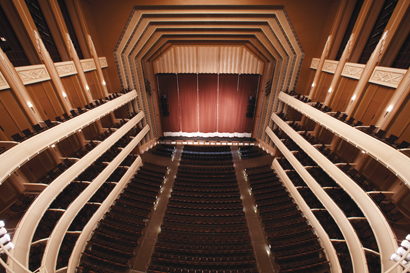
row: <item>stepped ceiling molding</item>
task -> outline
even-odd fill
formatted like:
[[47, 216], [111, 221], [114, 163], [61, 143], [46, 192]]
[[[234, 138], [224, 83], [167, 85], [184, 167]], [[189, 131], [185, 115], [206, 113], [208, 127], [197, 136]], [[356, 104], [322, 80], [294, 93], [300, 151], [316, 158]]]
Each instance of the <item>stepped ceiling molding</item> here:
[[[304, 56], [304, 52], [293, 29], [292, 25], [283, 6], [165, 6], [159, 7], [135, 6], [121, 35], [114, 51], [114, 56], [123, 88], [136, 88], [145, 92], [144, 79], [155, 83], [154, 73], [254, 73], [261, 74], [266, 82], [274, 78], [271, 92], [275, 93], [285, 89], [293, 89], [296, 85], [297, 79]], [[263, 81], [261, 88], [266, 85]]]

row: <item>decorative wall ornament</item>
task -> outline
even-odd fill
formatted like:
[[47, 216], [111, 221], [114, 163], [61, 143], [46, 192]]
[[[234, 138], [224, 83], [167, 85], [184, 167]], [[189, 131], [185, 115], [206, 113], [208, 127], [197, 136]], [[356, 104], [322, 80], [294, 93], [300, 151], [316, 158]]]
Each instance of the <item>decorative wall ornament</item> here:
[[0, 90], [2, 90], [10, 88], [10, 87], [6, 80], [0, 71]]
[[108, 63], [107, 62], [106, 57], [99, 57], [99, 60], [101, 68], [105, 68], [108, 67]]
[[23, 82], [25, 86], [26, 85], [39, 82], [46, 81], [51, 79], [49, 74], [44, 64], [40, 65], [34, 65], [30, 66], [16, 67], [16, 70]]
[[56, 63], [54, 64], [60, 77], [64, 77], [66, 76], [78, 74], [73, 61], [68, 61], [66, 62], [62, 62]]
[[373, 72], [370, 78], [369, 82], [370, 82], [381, 85], [390, 87], [397, 88], [404, 76], [407, 71], [406, 69], [398, 69], [387, 67], [383, 67], [377, 66]]
[[317, 69], [318, 65], [319, 65], [320, 59], [318, 58], [313, 58], [311, 64], [310, 68], [313, 69]]
[[94, 70], [96, 70], [96, 66], [94, 60], [90, 58], [91, 59], [84, 59], [79, 61], [81, 62], [83, 69], [83, 71], [86, 72]]
[[322, 71], [334, 74], [338, 65], [339, 62], [338, 61], [330, 60], [325, 60], [324, 64], [322, 68]]
[[365, 65], [364, 64], [350, 63], [346, 63], [344, 67], [342, 72], [342, 76], [356, 79], [360, 79], [361, 76], [365, 67]]

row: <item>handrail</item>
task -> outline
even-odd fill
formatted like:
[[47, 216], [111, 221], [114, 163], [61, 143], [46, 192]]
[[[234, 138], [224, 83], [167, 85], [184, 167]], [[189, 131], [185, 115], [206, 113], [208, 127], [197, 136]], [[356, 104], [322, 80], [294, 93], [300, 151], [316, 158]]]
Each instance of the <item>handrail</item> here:
[[292, 153], [282, 142], [268, 126], [266, 132], [281, 152], [305, 182], [327, 210], [339, 227], [346, 241], [347, 246], [348, 246], [352, 262], [354, 273], [368, 273], [367, 265], [364, 250], [360, 241], [353, 227], [342, 211], [321, 187]]
[[75, 272], [80, 260], [81, 254], [86, 246], [88, 240], [92, 237], [92, 232], [95, 228], [98, 222], [104, 215], [116, 199], [119, 194], [124, 188], [135, 173], [138, 168], [142, 165], [142, 161], [140, 156], [135, 160], [114, 188], [103, 202], [102, 204], [89, 220], [83, 229], [72, 251], [71, 256], [68, 263], [67, 272]]
[[381, 258], [382, 269], [390, 266], [391, 261], [389, 259], [391, 254], [394, 253], [397, 248], [397, 244], [396, 237], [383, 214], [378, 207], [365, 191], [364, 191], [346, 174], [342, 170], [336, 166], [326, 157], [321, 153], [284, 121], [274, 113], [272, 115], [272, 120], [309, 156], [340, 186], [345, 190], [348, 195], [352, 198], [364, 214], [372, 229], [378, 245]]
[[410, 173], [408, 169], [410, 165], [410, 158], [402, 153], [398, 150], [375, 138], [343, 122], [326, 114], [315, 108], [283, 92], [280, 92], [279, 99], [290, 106], [323, 126], [334, 133], [347, 140], [358, 148], [372, 156], [385, 165], [410, 188]]
[[292, 182], [279, 163], [276, 158], [275, 158], [272, 164], [273, 169], [275, 170], [278, 176], [283, 182], [303, 213], [309, 220], [320, 240], [322, 243], [328, 258], [330, 262], [331, 270], [333, 272], [342, 272], [342, 270], [335, 248], [330, 240], [329, 236], [314, 214]]
[[[42, 217], [53, 201], [64, 188], [100, 156], [106, 152], [112, 145], [122, 137], [144, 117], [144, 113], [140, 111], [133, 119], [126, 123], [118, 130], [113, 133], [106, 139], [59, 176], [35, 199], [17, 226], [13, 241], [15, 248], [12, 252], [12, 255], [18, 260], [25, 265], [28, 265], [30, 248], [31, 242], [34, 235], [35, 229], [38, 225]], [[13, 263], [9, 265], [15, 270]]]
[[125, 147], [122, 150], [109, 164], [92, 182], [70, 205], [66, 211], [59, 220], [53, 230], [48, 240], [43, 256], [41, 265], [46, 267], [49, 272], [54, 272], [55, 270], [60, 247], [66, 233], [70, 225], [78, 213], [92, 196], [115, 170], [128, 155], [136, 146], [149, 130], [149, 125], [146, 125], [130, 143]]
[[31, 158], [58, 141], [62, 139], [102, 117], [134, 99], [138, 96], [134, 89], [133, 91], [126, 93], [117, 98], [107, 102], [93, 109], [62, 123], [34, 136], [11, 148], [0, 155], [0, 180], [0, 184], [10, 176], [14, 171]]

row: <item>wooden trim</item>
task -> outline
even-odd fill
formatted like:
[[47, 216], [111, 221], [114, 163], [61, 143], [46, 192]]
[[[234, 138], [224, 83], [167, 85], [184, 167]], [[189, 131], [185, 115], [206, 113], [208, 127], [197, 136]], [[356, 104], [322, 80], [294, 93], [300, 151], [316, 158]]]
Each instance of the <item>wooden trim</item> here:
[[44, 64], [40, 64], [42, 65], [37, 65], [18, 67], [15, 68], [21, 79], [25, 86], [26, 85], [36, 83], [49, 80], [51, 79], [49, 74]]
[[75, 66], [73, 61], [69, 61], [65, 62], [61, 62], [55, 63], [54, 64], [60, 77], [63, 77], [77, 74], [78, 73]]
[[80, 60], [84, 73], [85, 72], [96, 70], [96, 66], [94, 60], [95, 59], [89, 58], [91, 59], [86, 59]]
[[407, 71], [406, 69], [398, 69], [394, 68], [377, 66], [374, 70], [369, 80], [369, 82], [377, 84], [394, 88], [397, 88]]
[[9, 89], [10, 87], [8, 83], [1, 72], [0, 73], [0, 90], [2, 90]]

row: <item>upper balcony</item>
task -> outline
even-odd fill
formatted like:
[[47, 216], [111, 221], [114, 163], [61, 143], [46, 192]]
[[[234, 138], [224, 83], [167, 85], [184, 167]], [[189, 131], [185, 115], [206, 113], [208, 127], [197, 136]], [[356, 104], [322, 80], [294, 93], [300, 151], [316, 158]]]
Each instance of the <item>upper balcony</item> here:
[[410, 158], [398, 150], [379, 140], [329, 115], [324, 113], [305, 103], [281, 91], [279, 98], [280, 100], [304, 115], [305, 115], [327, 129], [371, 156], [384, 165], [389, 169], [409, 187], [410, 187], [410, 172], [407, 170], [410, 165]]
[[53, 144], [69, 136], [78, 130], [83, 128], [118, 108], [131, 101], [137, 97], [137, 92], [134, 90], [117, 98], [107, 102], [100, 106], [86, 112], [45, 131], [36, 135], [13, 147], [0, 155], [0, 164], [2, 167], [0, 170], [0, 182], [2, 182], [6, 179], [17, 169], [26, 162], [44, 150], [48, 148]]

